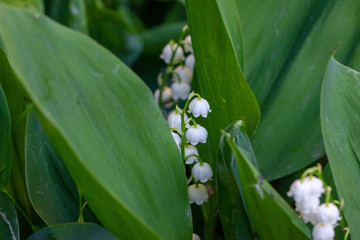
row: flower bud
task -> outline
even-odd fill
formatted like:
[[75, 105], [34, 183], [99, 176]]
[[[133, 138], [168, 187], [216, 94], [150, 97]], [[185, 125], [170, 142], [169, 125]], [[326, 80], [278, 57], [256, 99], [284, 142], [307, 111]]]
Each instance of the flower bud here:
[[189, 70], [190, 68], [192, 72], [194, 71], [195, 61], [194, 55], [192, 54], [190, 54], [185, 60], [185, 66], [189, 68]]
[[208, 201], [209, 196], [207, 192], [207, 188], [202, 184], [194, 184], [188, 187], [189, 200], [191, 204], [195, 202], [198, 205], [200, 205]]
[[184, 41], [184, 46], [183, 44], [186, 53], [193, 53], [192, 43], [191, 36], [189, 35], [184, 39], [183, 43]]
[[166, 64], [169, 64], [171, 60], [173, 52], [176, 49], [175, 55], [173, 61], [174, 64], [181, 62], [184, 58], [184, 53], [182, 47], [178, 46], [175, 42], [174, 44], [169, 43], [164, 47], [161, 55], [160, 56], [161, 60], [162, 58]]
[[186, 100], [190, 92], [191, 88], [189, 84], [184, 82], [178, 83], [180, 82], [174, 82], [171, 86], [172, 96], [174, 100], [183, 99], [181, 100]]
[[[189, 68], [188, 67], [179, 65], [179, 66], [175, 68], [175, 70], [174, 71], [178, 74], [173, 74], [173, 78], [171, 79], [175, 82], [178, 81], [185, 82], [189, 84], [192, 82], [193, 74], [192, 70]], [[178, 77], [179, 75], [180, 79], [179, 81]]]
[[[172, 93], [170, 88], [168, 87], [164, 87], [162, 95], [162, 102], [169, 102], [172, 98]], [[156, 102], [157, 104], [159, 100], [160, 90], [161, 89], [157, 89], [154, 94], [154, 95]]]
[[318, 223], [314, 226], [312, 234], [313, 236], [313, 240], [333, 240], [334, 236], [335, 236], [335, 232], [332, 225], [330, 224], [326, 224]]
[[201, 125], [197, 124], [195, 128], [195, 126], [191, 126], [187, 131], [186, 130], [185, 137], [189, 143], [190, 142], [193, 145], [195, 145], [199, 143], [199, 142], [204, 143], [206, 143], [206, 140], [208, 136], [208, 134], [207, 130], [203, 127]]
[[317, 211], [317, 217], [320, 223], [321, 222], [323, 224], [330, 224], [334, 226], [336, 225], [339, 220], [341, 220], [340, 213], [340, 212], [337, 206], [332, 203], [328, 203], [328, 206], [326, 203], [322, 203], [324, 204], [321, 204]]
[[211, 168], [209, 164], [205, 163], [196, 163], [192, 169], [192, 175], [196, 181], [200, 180], [203, 184], [204, 183], [211, 179], [213, 175], [213, 173]]
[[312, 178], [308, 177], [305, 178], [308, 183], [310, 186], [310, 194], [315, 196], [319, 198], [320, 198], [321, 194], [325, 192], [325, 190], [323, 186], [323, 182], [318, 178], [314, 176], [310, 177]]
[[195, 118], [196, 117], [202, 116], [205, 118], [207, 117], [208, 113], [212, 111], [208, 102], [204, 98], [198, 99], [200, 98], [194, 98], [190, 103], [188, 112], [193, 114]]
[[[198, 151], [196, 147], [192, 145], [187, 145], [185, 148], [185, 158], [192, 154], [197, 155], [198, 155]], [[198, 161], [197, 157], [193, 156], [192, 156], [188, 158], [187, 158], [185, 163], [188, 164], [188, 165]]]

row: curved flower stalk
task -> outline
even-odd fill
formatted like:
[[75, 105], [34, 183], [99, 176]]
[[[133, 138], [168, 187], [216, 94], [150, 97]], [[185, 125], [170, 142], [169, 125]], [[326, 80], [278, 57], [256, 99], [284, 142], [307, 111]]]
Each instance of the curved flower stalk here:
[[[296, 207], [296, 209], [305, 223], [311, 222], [312, 225], [314, 225], [312, 234], [314, 240], [333, 240], [335, 236], [334, 228], [339, 225], [339, 221], [342, 219], [341, 215], [341, 211], [343, 207], [343, 201], [339, 202], [340, 201], [331, 200], [331, 187], [326, 185], [326, 183], [322, 175], [322, 169], [320, 164], [318, 166], [308, 169], [302, 174], [301, 178], [296, 180], [293, 182], [287, 195], [294, 198]], [[325, 203], [320, 204], [320, 199], [322, 194], [326, 194]], [[343, 228], [349, 233], [348, 226]], [[345, 239], [347, 239], [349, 234], [345, 234]]]

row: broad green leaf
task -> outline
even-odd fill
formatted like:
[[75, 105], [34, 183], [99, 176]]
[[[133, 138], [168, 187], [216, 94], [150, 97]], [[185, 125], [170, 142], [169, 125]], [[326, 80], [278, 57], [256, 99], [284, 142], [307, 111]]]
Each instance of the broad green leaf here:
[[83, 224], [75, 223], [69, 223], [65, 224], [61, 224], [49, 226], [42, 229], [36, 232], [26, 240], [89, 240], [87, 239], [96, 240], [116, 240], [118, 239], [101, 226], [91, 223], [81, 223]]
[[[0, 142], [0, 188], [7, 186], [11, 171], [12, 156], [11, 145], [11, 126], [9, 110], [6, 98], [0, 84]], [[7, 73], [1, 73], [2, 75]]]
[[[79, 195], [75, 184], [71, 178], [61, 159], [55, 151], [50, 141], [44, 131], [34, 111], [32, 111], [28, 114], [26, 126], [26, 140], [25, 147], [26, 151], [25, 162], [26, 180], [28, 192], [32, 204], [38, 213], [48, 225], [70, 222], [77, 222], [79, 215]], [[93, 218], [85, 207], [85, 221], [91, 221]]]
[[297, 0], [264, 1], [260, 0], [251, 1], [237, 0], [243, 30], [245, 53], [245, 76], [258, 99], [262, 110], [262, 121], [253, 139], [254, 150], [258, 159], [260, 170], [268, 180], [276, 179], [294, 172], [308, 165], [321, 157], [324, 153], [320, 124], [320, 106], [319, 102], [321, 85], [330, 52], [337, 43], [341, 41], [342, 45], [336, 56], [342, 61], [347, 62], [358, 42], [360, 19], [358, 15], [360, 8], [360, 1], [354, 0], [335, 1], [311, 0], [307, 1]]
[[20, 240], [19, 227], [16, 211], [13, 204], [7, 195], [1, 192], [0, 193], [0, 233], [1, 239], [8, 240], [6, 239], [13, 240]]
[[40, 11], [44, 11], [44, 4], [42, 0], [0, 0], [0, 3], [4, 3], [19, 7], [26, 8], [31, 8], [36, 9]]
[[359, 127], [360, 121], [359, 115], [360, 109], [360, 74], [336, 61], [334, 57], [330, 58], [324, 78], [321, 101], [321, 117], [322, 131], [327, 155], [339, 198], [344, 198], [345, 203], [344, 208], [344, 214], [347, 222], [351, 230], [352, 239], [360, 239], [360, 230], [358, 227], [360, 211], [360, 194], [358, 190], [360, 185], [360, 131]]
[[[12, 142], [12, 159], [10, 179], [7, 189], [33, 222], [37, 222], [38, 219], [34, 210], [31, 205], [27, 192], [25, 178], [25, 120], [19, 121], [26, 108], [26, 95], [22, 87], [19, 83], [16, 76], [12, 70], [10, 65], [2, 49], [0, 49], [0, 70], [1, 68], [0, 81], [1, 85], [7, 100], [11, 118], [12, 134], [11, 140]], [[21, 216], [19, 219], [21, 223]]]
[[[242, 196], [243, 201], [251, 223], [257, 235], [262, 239], [298, 240], [310, 239], [310, 232], [306, 225], [302, 221], [295, 212], [288, 204], [263, 177], [250, 161], [249, 155], [249, 150], [236, 145], [231, 135], [226, 132], [224, 135], [235, 157], [238, 171], [237, 181]], [[241, 133], [246, 137], [244, 129], [240, 126]]]
[[[184, 166], [177, 148], [164, 120], [147, 86], [123, 63], [108, 51], [84, 35], [62, 26], [41, 15], [35, 18], [33, 12], [18, 9], [0, 4], [0, 35], [12, 65], [19, 77], [19, 80], [38, 110], [41, 122], [56, 151], [61, 157], [75, 182], [88, 201], [91, 208], [102, 224], [119, 238], [132, 239], [143, 239], [143, 235], [150, 239], [189, 239], [192, 232], [191, 217]], [[24, 37], [30, 35], [34, 36], [23, 42]]]
[[[206, 120], [209, 126], [209, 137], [212, 145], [217, 147], [220, 137], [220, 129], [225, 127], [235, 120], [242, 118], [245, 122], [247, 134], [251, 137], [257, 127], [260, 117], [259, 107], [255, 98], [243, 75], [241, 68], [243, 56], [242, 53], [242, 44], [240, 20], [231, 18], [238, 15], [234, 0], [224, 2], [213, 0], [186, 0], [187, 14], [192, 40], [196, 62], [196, 68], [200, 89], [202, 96], [208, 100], [213, 111]], [[212, 146], [214, 157], [218, 148]]]
[[[218, 193], [218, 205], [222, 227], [226, 239], [253, 239], [253, 233], [243, 201], [241, 196], [239, 174], [237, 167], [236, 162], [231, 150], [224, 137], [222, 136], [220, 140], [219, 149], [219, 153], [217, 161], [217, 174], [215, 180]], [[235, 122], [225, 129], [229, 133], [230, 133], [236, 145], [245, 148], [249, 150], [249, 158], [253, 160], [256, 166], [256, 160], [252, 151], [251, 144], [246, 134], [240, 130], [241, 122]]]

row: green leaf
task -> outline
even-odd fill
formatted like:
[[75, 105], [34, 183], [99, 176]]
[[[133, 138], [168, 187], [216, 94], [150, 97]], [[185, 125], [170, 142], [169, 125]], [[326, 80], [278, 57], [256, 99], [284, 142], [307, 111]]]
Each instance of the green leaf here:
[[[32, 111], [28, 114], [26, 126], [26, 140], [25, 147], [26, 151], [25, 162], [26, 180], [28, 192], [32, 204], [38, 213], [48, 225], [70, 222], [76, 222], [79, 216], [79, 196], [76, 185], [71, 178], [61, 159], [55, 151], [50, 141], [46, 135], [34, 111]], [[91, 221], [93, 218], [85, 208], [85, 221]]]
[[20, 240], [19, 233], [19, 226], [16, 211], [13, 204], [7, 195], [1, 192], [0, 193], [0, 233], [1, 239], [18, 240]]
[[55, 240], [53, 239], [60, 240], [86, 240], [90, 239], [95, 240], [116, 240], [118, 239], [101, 226], [91, 223], [81, 223], [83, 224], [75, 223], [64, 224], [54, 225], [44, 228], [36, 232], [26, 240]]
[[[248, 149], [236, 145], [233, 138], [229, 133], [225, 133], [224, 135], [235, 157], [238, 171], [237, 182], [239, 182], [238, 186], [242, 196], [245, 207], [254, 230], [261, 239], [275, 239], [286, 240], [290, 239], [294, 240], [299, 239], [299, 240], [310, 239], [310, 232], [306, 225], [302, 221], [295, 212], [288, 204], [264, 178], [260, 174], [251, 162], [249, 156], [251, 156]], [[246, 136], [243, 127], [239, 127], [244, 139]]]
[[[239, 173], [237, 168], [236, 161], [228, 144], [222, 135], [219, 145], [219, 155], [217, 161], [217, 174], [215, 178], [216, 188], [218, 192], [218, 204], [221, 222], [226, 239], [253, 239], [253, 234], [249, 219], [242, 199], [240, 190], [241, 188], [239, 177]], [[256, 160], [252, 151], [251, 144], [246, 134], [240, 130], [240, 122], [229, 125], [225, 130], [230, 133], [236, 144], [241, 147], [242, 146], [248, 150], [249, 150], [249, 157], [255, 161], [252, 163], [256, 164]]]
[[259, 101], [262, 112], [262, 121], [253, 139], [254, 150], [257, 156], [261, 171], [268, 180], [276, 179], [294, 172], [308, 165], [321, 157], [324, 153], [320, 124], [320, 90], [329, 55], [332, 49], [338, 42], [342, 42], [342, 47], [336, 56], [342, 61], [347, 62], [358, 42], [360, 18], [358, 16], [360, 9], [360, 2], [352, 0], [336, 1], [322, 1], [310, 0], [305, 2], [301, 0], [289, 1], [285, 0], [275, 1], [267, 1], [257, 0], [253, 1], [239, 0], [238, 5], [243, 31], [245, 51], [245, 76]]
[[[220, 129], [225, 127], [235, 120], [242, 118], [245, 122], [247, 134], [251, 137], [256, 129], [260, 119], [260, 112], [255, 98], [243, 75], [241, 68], [243, 56], [242, 53], [242, 45], [240, 21], [232, 18], [238, 14], [234, 1], [227, 1], [203, 0], [188, 0], [186, 3], [187, 13], [196, 62], [196, 69], [200, 87], [201, 95], [208, 100], [213, 111], [206, 120], [209, 124], [209, 137], [212, 145], [217, 147], [220, 137]], [[217, 148], [213, 147], [213, 155], [215, 155]]]
[[[188, 199], [186, 179], [183, 163], [175, 143], [149, 89], [127, 66], [106, 50], [84, 35], [62, 26], [41, 15], [35, 18], [33, 12], [21, 10], [0, 4], [0, 34], [11, 63], [19, 77], [20, 82], [37, 108], [42, 125], [57, 152], [63, 160], [72, 177], [87, 200], [91, 208], [104, 226], [120, 238], [141, 239], [145, 236], [149, 239], [189, 239], [192, 233], [191, 212]], [[24, 36], [34, 36], [23, 42]]]
[[336, 61], [334, 57], [330, 58], [324, 78], [321, 101], [321, 117], [322, 131], [326, 150], [331, 170], [339, 197], [344, 199], [345, 203], [344, 208], [344, 214], [351, 231], [352, 240], [360, 238], [360, 230], [358, 226], [360, 211], [360, 195], [358, 191], [360, 184], [360, 132], [359, 128], [360, 120], [359, 116], [360, 108], [360, 74]]
[[[12, 158], [11, 143], [11, 128], [10, 115], [6, 97], [0, 84], [0, 142], [0, 187], [4, 187], [7, 186], [11, 171]], [[7, 73], [1, 71], [1, 75]], [[0, 78], [4, 78], [2, 75]]]
[[[19, 121], [26, 108], [26, 95], [22, 87], [19, 83], [16, 76], [11, 67], [2, 49], [0, 49], [0, 68], [1, 72], [0, 77], [0, 82], [7, 99], [8, 105], [10, 111], [12, 131], [12, 135], [11, 139], [12, 143], [12, 159], [10, 179], [7, 189], [34, 223], [38, 220], [35, 212], [31, 205], [27, 192], [25, 178], [25, 120]], [[20, 215], [19, 221], [23, 220]]]
[[15, 6], [25, 8], [31, 8], [36, 9], [40, 11], [44, 11], [44, 4], [42, 0], [0, 0], [0, 3], [4, 3]]

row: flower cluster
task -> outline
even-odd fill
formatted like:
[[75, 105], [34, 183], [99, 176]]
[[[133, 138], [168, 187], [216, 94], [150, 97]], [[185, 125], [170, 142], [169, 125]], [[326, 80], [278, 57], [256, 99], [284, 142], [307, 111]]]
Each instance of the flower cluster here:
[[[164, 102], [166, 107], [170, 107], [174, 101], [176, 102], [179, 100], [186, 100], [191, 90], [191, 84], [193, 76], [193, 72], [195, 63], [192, 46], [191, 38], [190, 34], [186, 36], [188, 30], [187, 26], [185, 26], [177, 44], [173, 39], [164, 47], [160, 58], [163, 59], [167, 66], [165, 73], [159, 75], [159, 82], [160, 88], [156, 90], [154, 94], [156, 100], [161, 108]], [[171, 77], [171, 87], [166, 86], [169, 77]]]
[[[301, 178], [293, 182], [288, 193], [287, 193], [289, 197], [293, 197], [295, 201], [296, 209], [305, 223], [309, 222], [314, 225], [312, 234], [314, 240], [330, 240], [334, 239], [335, 233], [334, 229], [341, 219], [339, 209], [335, 204], [343, 205], [336, 201], [330, 202], [331, 194], [331, 187], [326, 186], [326, 183], [322, 180], [321, 166], [316, 166], [305, 171]], [[320, 204], [320, 198], [323, 193], [326, 193], [326, 198], [325, 203]], [[318, 177], [314, 176], [315, 173]]]
[[[193, 179], [196, 183], [189, 186], [188, 189], [190, 203], [195, 203], [200, 205], [207, 201], [209, 197], [206, 187], [201, 183], [205, 183], [211, 179], [213, 175], [212, 169], [208, 163], [202, 161], [197, 150], [196, 145], [199, 143], [206, 143], [208, 135], [207, 130], [199, 124], [196, 123], [195, 118], [201, 116], [206, 118], [209, 112], [211, 112], [210, 106], [208, 102], [198, 94], [192, 93], [188, 96], [185, 106], [183, 110], [176, 106], [175, 110], [171, 112], [168, 118], [168, 124], [174, 139], [182, 155], [182, 157], [186, 165], [193, 165], [191, 172], [192, 174], [188, 181], [190, 183]], [[194, 118], [190, 117], [185, 113], [188, 107], [188, 113], [192, 114]]]
[[[191, 175], [188, 179], [188, 184], [195, 182], [188, 187], [189, 202], [200, 205], [209, 200], [208, 188], [203, 184], [212, 179], [213, 173], [209, 164], [205, 162], [200, 158], [196, 145], [200, 143], [206, 143], [208, 132], [204, 127], [196, 123], [195, 119], [201, 116], [206, 118], [211, 111], [209, 102], [196, 93], [190, 93], [195, 61], [194, 58], [190, 35], [187, 35], [188, 28], [185, 26], [177, 43], [172, 40], [164, 48], [160, 57], [168, 65], [164, 74], [160, 74], [158, 79], [160, 88], [155, 91], [154, 96], [160, 108], [164, 107], [171, 108], [175, 102], [175, 109], [168, 114], [167, 121], [170, 132], [179, 150], [185, 165], [191, 167]], [[178, 106], [178, 100], [186, 100], [183, 110]], [[193, 240], [200, 240], [200, 237], [194, 233]], [[168, 79], [171, 83], [171, 87], [167, 86]]]

